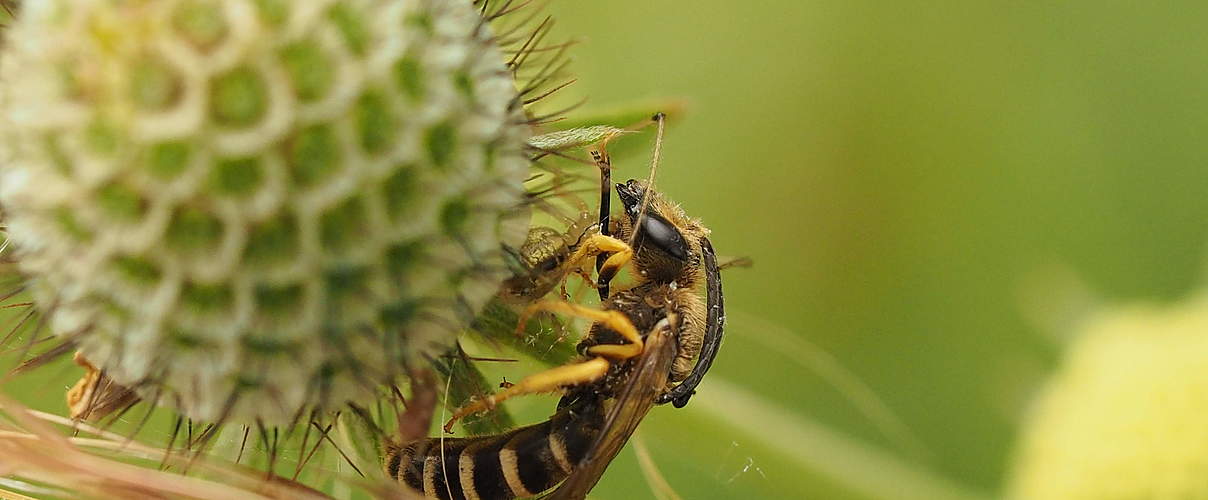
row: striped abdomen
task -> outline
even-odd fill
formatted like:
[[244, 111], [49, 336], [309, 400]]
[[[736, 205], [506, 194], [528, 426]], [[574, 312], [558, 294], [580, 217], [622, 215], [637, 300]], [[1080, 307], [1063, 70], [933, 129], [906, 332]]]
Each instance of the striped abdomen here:
[[503, 500], [532, 496], [553, 487], [564, 479], [587, 452], [603, 426], [604, 414], [599, 404], [576, 405], [558, 412], [550, 420], [502, 434], [468, 438], [428, 438], [390, 449], [385, 458], [387, 473], [430, 498], [454, 500]]

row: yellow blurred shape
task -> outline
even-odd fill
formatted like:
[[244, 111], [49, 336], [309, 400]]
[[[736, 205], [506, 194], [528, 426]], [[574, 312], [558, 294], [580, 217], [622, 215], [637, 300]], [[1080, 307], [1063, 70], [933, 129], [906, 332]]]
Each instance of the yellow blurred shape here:
[[1106, 312], [1086, 323], [1023, 426], [1014, 469], [1008, 488], [1010, 498], [1036, 500], [1208, 498], [1208, 296], [1199, 296], [1171, 306], [1122, 308]]

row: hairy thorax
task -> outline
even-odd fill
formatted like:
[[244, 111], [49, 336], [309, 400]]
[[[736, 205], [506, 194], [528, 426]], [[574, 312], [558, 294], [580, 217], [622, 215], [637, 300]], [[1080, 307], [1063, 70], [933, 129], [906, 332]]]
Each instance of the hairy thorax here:
[[[705, 305], [695, 289], [679, 287], [676, 283], [645, 282], [633, 288], [614, 292], [604, 304], [604, 309], [624, 311], [639, 332], [650, 333], [661, 320], [668, 317], [670, 325], [675, 331], [676, 355], [668, 382], [680, 382], [691, 372], [696, 357], [700, 352], [705, 330]], [[595, 384], [594, 390], [609, 397], [615, 396], [633, 368], [633, 363], [628, 361], [614, 364], [605, 378]], [[584, 355], [589, 347], [600, 344], [624, 344], [623, 337], [602, 323], [595, 323], [585, 338], [578, 345], [578, 351]]]

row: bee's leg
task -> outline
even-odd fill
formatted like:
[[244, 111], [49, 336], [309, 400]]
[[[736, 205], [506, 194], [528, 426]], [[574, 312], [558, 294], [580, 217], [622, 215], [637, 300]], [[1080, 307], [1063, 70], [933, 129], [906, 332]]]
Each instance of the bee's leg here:
[[[610, 236], [610, 207], [612, 183], [611, 178], [611, 159], [605, 151], [608, 141], [617, 136], [611, 136], [600, 142], [598, 146], [598, 151], [591, 151], [594, 162], [601, 171], [601, 193], [599, 218], [600, 234], [604, 236]], [[599, 275], [597, 287], [601, 301], [606, 300], [609, 294], [609, 283], [614, 276], [632, 256], [632, 249], [622, 260], [614, 261], [615, 254], [607, 258], [601, 253], [597, 258], [596, 267]], [[640, 130], [652, 124], [658, 125], [652, 157], [650, 172], [646, 185], [653, 186], [654, 177], [660, 157], [666, 116], [663, 112], [657, 112], [648, 120], [644, 120], [638, 124], [626, 128], [631, 131]], [[648, 200], [643, 200], [642, 212], [645, 212]]]
[[610, 365], [609, 361], [600, 356], [587, 361], [561, 366], [528, 376], [500, 392], [474, 401], [456, 410], [444, 427], [445, 432], [452, 432], [452, 426], [458, 420], [466, 416], [492, 409], [498, 404], [510, 398], [527, 394], [546, 393], [555, 391], [567, 386], [591, 382], [597, 380], [606, 374]]
[[463, 417], [491, 409], [500, 402], [520, 395], [551, 392], [566, 387], [595, 381], [606, 374], [610, 366], [608, 358], [621, 360], [631, 358], [641, 353], [644, 347], [644, 343], [637, 329], [625, 315], [617, 311], [596, 309], [567, 302], [541, 301], [526, 308], [519, 318], [517, 329], [519, 335], [533, 314], [543, 310], [587, 318], [616, 332], [631, 343], [624, 344], [602, 344], [589, 347], [587, 353], [596, 356], [587, 361], [557, 367], [526, 377], [505, 390], [478, 400], [456, 410], [444, 427], [446, 432], [450, 432], [454, 423]]
[[628, 359], [641, 353], [643, 349], [643, 341], [640, 334], [629, 318], [619, 311], [609, 310], [602, 310], [566, 302], [548, 301], [540, 301], [526, 308], [519, 318], [517, 332], [522, 332], [529, 318], [538, 311], [546, 311], [567, 314], [584, 318], [603, 325], [616, 332], [631, 343], [627, 344], [602, 344], [591, 346], [588, 350], [589, 354], [600, 355], [616, 359]]
[[607, 358], [624, 360], [639, 355], [645, 346], [637, 329], [625, 315], [617, 311], [596, 309], [566, 302], [540, 301], [525, 309], [518, 322], [518, 332], [523, 330], [529, 318], [537, 312], [542, 310], [572, 315], [589, 319], [614, 331], [631, 343], [625, 344], [602, 344], [591, 346], [587, 352], [595, 357], [587, 361], [557, 367], [528, 376], [503, 391], [478, 400], [458, 409], [444, 427], [446, 432], [450, 432], [454, 423], [465, 416], [488, 410], [503, 401], [519, 395], [550, 392], [569, 386], [595, 381], [606, 374], [611, 365]]
[[[604, 236], [610, 236], [611, 169], [611, 159], [604, 150], [606, 146], [606, 141], [600, 145], [599, 151], [592, 151], [591, 155], [601, 174], [601, 194], [599, 208], [599, 217], [598, 221], [600, 234]], [[607, 262], [608, 257], [602, 253], [596, 258], [596, 269], [600, 274], [597, 288], [599, 292], [599, 296], [602, 301], [608, 298], [610, 276], [606, 280], [603, 270]]]
[[613, 253], [605, 259], [599, 270], [599, 288], [606, 291], [608, 282], [632, 259], [633, 250], [627, 243], [614, 237], [597, 233], [586, 237], [567, 260], [567, 265], [576, 267], [581, 265], [585, 260], [594, 256], [603, 257], [603, 253]]

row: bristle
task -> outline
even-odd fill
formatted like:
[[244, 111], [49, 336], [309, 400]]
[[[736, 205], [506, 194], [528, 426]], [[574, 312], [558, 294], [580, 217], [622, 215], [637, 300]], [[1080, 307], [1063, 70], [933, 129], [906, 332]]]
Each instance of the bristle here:
[[239, 448], [238, 454], [233, 462], [238, 465], [241, 461], [246, 448], [248, 439], [250, 432], [250, 426], [244, 425], [243, 428], [243, 433]]
[[[530, 108], [573, 82], [567, 71], [568, 66], [567, 51], [575, 42], [571, 41], [545, 42], [552, 32], [555, 23], [552, 17], [546, 16], [538, 23], [532, 22], [541, 14], [542, 6], [529, 1], [517, 2], [509, 0], [494, 7], [488, 7], [489, 2], [483, 2], [484, 18], [494, 26], [494, 42], [502, 46], [504, 54], [511, 54], [506, 64], [520, 88], [517, 99], [509, 106], [525, 108], [530, 116], [536, 113]], [[561, 115], [564, 110], [537, 121], [529, 120], [525, 123], [549, 123], [551, 119]], [[513, 17], [519, 18], [514, 22], [510, 22]]]
[[[306, 425], [302, 441], [298, 449], [304, 452], [303, 459], [299, 461], [295, 468], [292, 478], [296, 480], [315, 453], [323, 443], [323, 439], [317, 439], [313, 446], [308, 449], [308, 443], [312, 428], [310, 425]], [[328, 424], [325, 428], [319, 429], [321, 433], [325, 433], [331, 429], [332, 424]]]
[[[451, 275], [456, 274], [456, 280], [450, 279], [446, 281], [460, 283], [459, 287], [446, 296], [430, 296], [418, 297], [411, 302], [418, 305], [415, 311], [402, 311], [401, 321], [423, 322], [422, 329], [427, 333], [414, 339], [408, 339], [411, 324], [403, 325], [409, 328], [383, 328], [379, 325], [372, 325], [367, 323], [346, 325], [334, 324], [325, 324], [323, 328], [345, 329], [323, 338], [341, 340], [337, 342], [323, 342], [321, 355], [330, 356], [330, 361], [325, 363], [315, 363], [316, 353], [311, 345], [318, 346], [319, 342], [311, 343], [299, 342], [289, 336], [299, 334], [290, 332], [280, 333], [285, 339], [270, 338], [266, 339], [254, 338], [255, 342], [247, 341], [258, 333], [257, 328], [273, 333], [273, 329], [257, 326], [264, 319], [256, 315], [261, 314], [258, 309], [251, 313], [252, 326], [247, 326], [247, 320], [241, 328], [253, 328], [248, 334], [234, 333], [243, 339], [240, 348], [254, 350], [256, 355], [240, 356], [233, 361], [229, 356], [222, 354], [213, 347], [228, 341], [231, 335], [227, 323], [212, 318], [247, 318], [247, 311], [229, 311], [229, 314], [204, 318], [194, 311], [172, 309], [178, 305], [183, 309], [184, 304], [161, 304], [159, 299], [152, 300], [152, 295], [143, 296], [128, 283], [114, 283], [113, 288], [108, 288], [106, 274], [109, 270], [103, 268], [92, 274], [101, 277], [94, 279], [76, 281], [87, 287], [84, 292], [69, 297], [58, 297], [56, 287], [59, 283], [73, 282], [75, 276], [71, 270], [73, 266], [55, 264], [55, 260], [78, 250], [72, 248], [55, 250], [53, 246], [70, 239], [56, 232], [43, 234], [38, 232], [47, 227], [60, 227], [53, 224], [47, 225], [38, 223], [46, 213], [39, 212], [42, 201], [35, 198], [40, 195], [34, 192], [10, 194], [4, 201], [3, 228], [7, 235], [14, 238], [10, 241], [19, 241], [14, 235], [29, 234], [40, 237], [46, 242], [46, 248], [53, 248], [49, 253], [38, 253], [42, 247], [35, 245], [17, 245], [22, 252], [26, 252], [18, 260], [19, 264], [33, 274], [38, 285], [34, 292], [35, 297], [40, 297], [41, 313], [32, 312], [18, 317], [14, 326], [10, 329], [8, 342], [14, 342], [18, 335], [25, 344], [22, 349], [28, 351], [45, 337], [42, 332], [49, 332], [48, 326], [53, 326], [59, 335], [71, 335], [70, 331], [63, 330], [62, 326], [73, 322], [88, 321], [99, 317], [100, 321], [95, 324], [96, 334], [81, 335], [78, 344], [63, 344], [26, 364], [25, 368], [41, 364], [57, 355], [68, 352], [73, 345], [82, 349], [92, 362], [104, 368], [109, 376], [125, 384], [127, 388], [137, 391], [141, 391], [144, 396], [157, 385], [166, 385], [180, 391], [159, 395], [153, 403], [171, 403], [179, 406], [189, 416], [219, 423], [231, 418], [245, 419], [252, 416], [266, 425], [289, 425], [300, 420], [314, 408], [335, 409], [341, 404], [340, 398], [354, 399], [357, 392], [352, 388], [362, 388], [359, 392], [364, 393], [366, 388], [372, 388], [385, 381], [389, 381], [402, 374], [398, 367], [406, 364], [408, 356], [423, 356], [425, 350], [438, 352], [443, 351], [448, 342], [475, 317], [484, 297], [492, 291], [505, 267], [494, 261], [500, 241], [488, 241], [482, 236], [493, 231], [491, 224], [482, 221], [492, 222], [502, 214], [510, 214], [523, 206], [523, 188], [519, 185], [520, 176], [513, 177], [509, 174], [488, 179], [484, 176], [467, 185], [456, 196], [468, 198], [464, 203], [469, 207], [460, 212], [459, 219], [455, 219], [456, 224], [448, 223], [442, 220], [438, 224], [452, 224], [442, 228], [449, 243], [457, 248], [461, 257], [454, 257], [449, 252], [432, 250], [431, 254], [441, 257], [424, 264], [443, 266]], [[497, 81], [501, 73], [518, 69], [506, 66], [503, 54], [507, 53], [510, 58], [513, 54], [507, 47], [497, 47], [498, 39], [492, 32], [497, 28], [493, 24], [500, 23], [510, 29], [516, 27], [513, 23], [517, 18], [517, 13], [527, 10], [528, 2], [478, 2], [475, 7], [481, 13], [470, 24], [471, 29], [464, 43], [474, 49], [465, 51], [465, 72], [471, 74], [465, 77], [493, 79], [487, 83], [498, 89]], [[246, 290], [246, 284], [239, 281], [250, 275], [255, 294], [267, 283], [273, 286], [281, 279], [276, 274], [272, 279], [262, 280], [256, 277], [268, 271], [256, 266], [249, 267], [246, 273], [238, 274], [240, 279], [229, 282], [223, 280], [228, 279], [219, 272], [207, 267], [226, 259], [223, 248], [218, 248], [203, 263], [197, 264], [187, 259], [170, 256], [163, 258], [180, 265], [187, 275], [205, 275], [209, 278], [170, 278], [178, 281], [174, 286], [178, 288], [175, 294], [183, 296], [186, 292], [195, 294], [200, 307], [208, 307], [207, 304], [217, 304], [221, 307], [230, 307], [247, 303], [247, 298], [241, 290]], [[506, 168], [517, 172], [515, 160], [525, 155], [523, 141], [516, 141], [514, 135], [519, 137], [524, 119], [516, 108], [514, 95], [502, 102], [503, 110], [475, 109], [474, 119], [479, 120], [483, 115], [497, 114], [504, 116], [510, 113], [518, 115], [506, 119], [502, 124], [504, 131], [494, 136], [483, 138], [483, 146], [496, 152], [495, 163], [502, 162], [504, 157], [509, 163]], [[392, 306], [390, 302], [400, 289], [383, 288], [384, 283], [406, 282], [407, 275], [400, 279], [380, 279], [376, 276], [370, 276], [374, 281], [365, 281], [365, 289], [345, 304], [335, 304], [335, 298], [331, 298], [331, 303], [308, 304], [304, 311], [320, 311], [319, 314], [330, 314], [336, 320], [343, 321], [347, 318], [356, 318], [362, 311], [355, 310], [367, 302], [373, 307], [379, 304], [387, 305], [382, 311], [369, 311], [385, 313]], [[97, 21], [99, 29], [118, 23], [143, 23], [154, 24], [160, 22], [153, 12], [134, 9], [115, 11], [105, 11], [106, 7], [85, 2], [71, 4], [70, 8], [64, 7], [63, 15], [70, 17], [75, 16], [84, 16]], [[25, 24], [13, 29], [21, 29], [22, 36], [63, 36], [68, 39], [61, 44], [66, 54], [77, 50], [82, 54], [92, 54], [92, 41], [89, 33], [61, 33], [56, 21], [31, 14], [30, 20], [24, 20]], [[64, 205], [54, 205], [60, 202], [46, 202], [60, 214], [66, 213], [77, 218], [71, 220], [72, 224], [84, 223], [88, 232], [118, 230], [113, 228], [123, 225], [121, 221], [111, 220], [99, 212], [91, 212], [92, 208], [75, 203]], [[162, 256], [152, 253], [162, 249], [139, 249], [136, 253], [147, 251], [136, 256], [143, 260], [135, 263], [134, 272], [140, 272], [154, 280], [155, 284], [172, 282], [163, 274]], [[346, 39], [341, 41], [350, 44], [345, 48], [354, 53], [359, 50], [370, 50], [359, 45], [363, 41], [357, 39], [356, 27], [347, 24], [358, 20], [346, 17], [350, 15], [362, 15], [355, 11], [334, 11], [328, 12], [332, 18], [322, 20], [334, 23]], [[224, 231], [220, 236], [230, 231], [259, 230], [257, 224], [262, 224], [256, 216], [248, 215], [250, 226], [244, 227], [242, 222], [234, 222], [225, 216], [203, 213], [210, 208], [204, 198], [200, 216], [192, 215], [197, 223], [205, 223], [207, 216], [221, 226], [219, 230]], [[420, 2], [416, 5], [407, 4], [404, 8], [400, 4], [392, 6], [388, 9], [390, 15], [400, 15], [401, 9], [405, 8], [414, 9], [420, 16], [435, 16], [456, 15], [460, 7], [455, 4], [433, 3]], [[80, 85], [91, 85], [89, 94], [85, 95], [86, 100], [124, 99], [124, 93], [108, 93], [106, 80], [98, 79], [93, 82], [88, 74], [82, 74]], [[153, 36], [183, 36], [188, 43], [200, 42], [206, 36], [230, 37], [219, 40], [223, 43], [242, 43], [232, 33], [220, 32], [181, 32], [171, 31], [164, 35], [160, 35], [161, 31], [145, 31]], [[164, 360], [168, 358], [141, 352], [134, 354], [128, 351], [146, 348], [131, 341], [135, 337], [152, 339], [156, 341], [146, 343], [161, 346], [170, 346], [182, 352], [172, 354], [170, 363]], [[287, 31], [277, 31], [269, 17], [257, 17], [248, 25], [239, 25], [243, 29], [263, 29], [274, 32], [265, 34], [265, 40], [273, 40], [275, 36], [280, 36]], [[189, 373], [195, 366], [213, 367], [230, 366], [233, 362], [238, 369], [238, 373], [193, 375]], [[342, 286], [362, 286], [356, 275], [340, 276], [326, 277], [331, 283], [320, 285], [329, 287]], [[440, 162], [442, 155], [446, 156], [453, 153], [441, 152], [440, 135], [434, 140], [430, 135], [426, 140], [431, 151], [425, 154], [430, 154], [435, 162]], [[119, 147], [135, 150], [143, 147], [142, 139], [113, 136]], [[138, 30], [118, 30], [114, 36], [132, 37], [122, 39], [122, 43], [134, 44], [145, 43], [138, 37]], [[164, 318], [149, 322], [139, 317], [132, 319], [127, 318], [135, 311], [142, 315], [142, 307], [154, 311]], [[407, 50], [420, 51], [426, 49], [423, 45], [425, 37], [436, 36], [426, 32], [423, 36], [409, 38], [411, 44]], [[115, 58], [110, 62], [112, 67], [122, 69], [127, 62], [122, 54], [106, 53], [96, 56]], [[26, 289], [23, 282], [4, 293], [4, 301], [9, 302]], [[115, 186], [115, 199], [119, 201], [130, 197], [129, 188], [125, 183]], [[167, 234], [171, 233], [172, 224], [189, 214], [176, 209], [169, 216]], [[310, 367], [314, 369], [311, 373], [293, 377], [284, 374], [294, 367]], [[448, 132], [424, 130], [424, 134], [435, 134], [441, 132], [446, 135], [456, 134], [456, 140], [462, 141], [471, 136], [456, 130]], [[46, 151], [36, 151], [30, 163], [35, 165], [44, 159], [42, 153], [53, 153], [58, 150], [46, 145]], [[535, 44], [514, 54], [520, 56], [519, 60], [524, 61], [529, 59], [528, 55], [537, 53], [528, 51], [539, 49]], [[432, 20], [419, 20], [417, 25], [405, 25], [401, 23], [399, 29], [433, 29], [423, 24]], [[12, 97], [17, 94], [9, 91], [6, 106], [21, 106], [26, 104]], [[223, 115], [229, 111], [218, 110], [216, 115], [225, 120], [242, 120], [236, 115]], [[340, 263], [355, 262], [360, 258], [355, 252], [341, 258]], [[380, 92], [375, 82], [367, 82], [366, 99], [373, 92]], [[247, 146], [240, 146], [232, 144], [222, 147], [240, 149], [246, 152], [258, 153], [254, 146], [250, 151]], [[291, 125], [287, 123], [273, 130], [265, 129], [265, 133], [280, 134], [283, 126], [287, 132]], [[121, 135], [127, 131], [125, 123], [117, 123], [118, 128], [109, 132]], [[7, 54], [5, 59], [13, 64], [23, 56], [18, 54]], [[31, 171], [29, 175], [49, 175], [48, 179], [57, 175], [50, 171]], [[256, 159], [271, 162], [261, 164], [260, 168], [269, 168], [275, 156], [269, 155], [267, 161], [256, 155]], [[248, 78], [270, 79], [282, 75], [256, 74]], [[80, 203], [92, 203], [88, 198], [93, 192], [82, 192], [78, 198], [85, 201]], [[337, 376], [324, 373], [331, 366], [342, 369]], [[258, 143], [264, 142], [262, 137], [249, 135], [243, 139]], [[260, 16], [269, 14], [256, 10], [262, 7], [258, 6], [245, 14]], [[478, 283], [483, 285], [477, 292], [462, 283]], [[153, 330], [137, 335], [124, 333], [141, 328]], [[221, 152], [204, 150], [205, 146], [192, 145], [204, 149], [192, 151], [216, 155]], [[249, 206], [243, 211], [253, 214], [258, 210], [272, 210]], [[98, 305], [91, 302], [94, 296], [103, 298], [107, 303]], [[25, 301], [6, 304], [12, 308], [25, 307]], [[366, 359], [388, 353], [389, 358], [376, 361]], [[143, 201], [153, 198], [152, 194], [137, 192], [133, 195], [144, 196]], [[350, 221], [374, 220], [374, 217], [351, 217]], [[169, 74], [164, 78], [192, 78], [187, 75]], [[381, 48], [374, 46], [372, 50], [385, 50], [392, 45], [383, 42]], [[108, 264], [108, 255], [99, 260], [93, 259], [103, 266]], [[324, 287], [323, 291], [334, 297], [337, 290]], [[440, 28], [447, 30], [457, 24], [450, 21]], [[544, 36], [546, 28], [542, 28], [537, 32], [541, 36], [531, 37], [538, 40]], [[373, 32], [373, 36], [389, 37], [398, 35]], [[286, 142], [287, 146], [301, 139], [290, 136]], [[236, 126], [232, 122], [217, 129], [226, 130]], [[31, 63], [26, 67], [34, 73], [39, 67]], [[284, 259], [288, 262], [305, 262], [309, 259]], [[378, 199], [370, 197], [364, 204], [378, 203]], [[366, 136], [358, 138], [364, 142], [378, 139]], [[25, 133], [18, 127], [8, 133], [15, 134]], [[470, 107], [480, 107], [485, 105], [475, 100]], [[195, 235], [206, 232], [188, 231], [180, 233]], [[256, 307], [260, 307], [260, 296], [254, 296]], [[301, 315], [294, 318], [300, 322], [310, 316]], [[210, 189], [206, 187], [189, 186], [191, 190]], [[265, 108], [265, 113], [276, 113], [275, 108]], [[376, 343], [382, 343], [386, 349], [374, 348]], [[472, 86], [483, 82], [469, 81], [465, 84]], [[383, 109], [383, 106], [368, 106], [367, 109]], [[248, 169], [255, 167], [241, 164], [238, 168]], [[377, 250], [370, 249], [365, 255], [374, 255]], [[38, 273], [46, 273], [50, 278], [42, 279]], [[333, 75], [342, 76], [348, 72], [332, 72]], [[443, 203], [463, 202], [460, 198]], [[461, 219], [468, 219], [472, 225], [467, 226]], [[170, 94], [166, 94], [165, 99], [177, 99]], [[448, 43], [462, 43], [461, 41], [450, 39]], [[359, 165], [354, 162], [342, 162], [346, 165]], [[51, 106], [46, 114], [51, 114], [55, 108]], [[85, 260], [72, 258], [71, 262], [79, 262]], [[358, 154], [369, 155], [374, 151], [362, 152]], [[354, 197], [352, 201], [362, 202], [361, 198]], [[446, 37], [450, 35], [441, 31], [440, 36]], [[335, 283], [341, 279], [345, 280], [346, 284]], [[383, 330], [389, 330], [391, 334], [383, 335]], [[218, 23], [229, 21], [220, 17]], [[300, 85], [307, 82], [299, 83], [291, 80], [290, 83]], [[475, 89], [471, 88], [467, 92], [473, 95]], [[187, 443], [191, 445], [194, 439], [186, 439]], [[236, 14], [224, 12], [218, 16]], [[512, 89], [521, 84], [509, 84]], [[491, 69], [491, 65], [498, 65], [497, 70]], [[308, 274], [323, 276], [322, 272]], [[295, 99], [302, 100], [305, 98], [295, 95]], [[129, 253], [128, 249], [122, 251], [124, 256]], [[67, 134], [73, 131], [64, 129], [63, 133]], [[61, 189], [75, 189], [66, 185]], [[203, 2], [197, 5], [204, 7], [208, 5]], [[200, 61], [206, 64], [213, 62], [208, 60]], [[362, 7], [347, 7], [347, 9], [358, 9]], [[301, 175], [289, 171], [288, 175]], [[106, 307], [111, 307], [117, 311], [112, 312]], [[269, 89], [274, 93], [281, 89]], [[457, 173], [469, 177], [469, 173]], [[130, 241], [142, 241], [133, 237]], [[289, 17], [288, 22], [297, 21]], [[185, 164], [185, 168], [192, 168], [189, 164]], [[216, 165], [212, 169], [218, 169], [221, 165]], [[129, 185], [140, 185], [132, 181]], [[245, 235], [249, 240], [256, 234], [249, 236]], [[130, 243], [137, 246], [144, 243]], [[465, 147], [469, 148], [472, 144], [467, 143]], [[299, 295], [305, 299], [309, 295]], [[87, 297], [87, 302], [79, 297]], [[324, 313], [324, 308], [332, 311]], [[13, 255], [10, 251], [4, 256]], [[232, 24], [226, 28], [234, 29]], [[24, 88], [17, 85], [16, 90]], [[10, 240], [5, 238], [6, 246]], [[146, 326], [160, 324], [165, 326]], [[505, 183], [503, 177], [509, 177]], [[506, 241], [507, 235], [501, 235]], [[156, 243], [147, 243], [154, 247]], [[425, 85], [432, 83], [425, 80]], [[89, 101], [83, 104], [94, 104]], [[472, 95], [470, 99], [478, 99]], [[368, 238], [371, 240], [384, 238]], [[234, 87], [238, 90], [244, 87]], [[266, 94], [271, 97], [276, 94]], [[279, 291], [271, 290], [274, 294]], [[402, 335], [397, 334], [401, 329]], [[150, 17], [136, 17], [143, 15]], [[122, 16], [135, 16], [127, 18]], [[55, 321], [49, 321], [53, 317]], [[29, 334], [32, 328], [33, 334]], [[169, 379], [181, 379], [175, 381]]]
[[[198, 395], [213, 390], [213, 382], [196, 380], [171, 384], [164, 383], [185, 372], [184, 364], [218, 365], [219, 361], [190, 350], [185, 357], [153, 357], [134, 370], [146, 357], [131, 353], [134, 340], [119, 334], [104, 350], [97, 350], [97, 336], [88, 337], [80, 331], [57, 331], [63, 341], [42, 352], [60, 322], [54, 318], [74, 305], [59, 303], [52, 286], [41, 280], [32, 287], [42, 306], [15, 314], [4, 345], [23, 343], [23, 355], [35, 353], [20, 369], [31, 369], [82, 347], [98, 365], [120, 367], [108, 372], [125, 383], [106, 378], [104, 390], [86, 405], [85, 418], [106, 429], [112, 427], [132, 439], [152, 421], [156, 406], [173, 406], [184, 412], [175, 416], [159, 467], [187, 470], [209, 453], [227, 424], [244, 429], [231, 458], [238, 464], [259, 447], [268, 471], [293, 464], [293, 478], [301, 477], [322, 446], [332, 448], [358, 474], [362, 473], [352, 450], [341, 449], [331, 435], [350, 385], [370, 393], [346, 408], [344, 418], [360, 418], [374, 436], [393, 432], [387, 418], [398, 418], [397, 427], [409, 433], [426, 432], [436, 398], [431, 386], [414, 377], [479, 315], [482, 298], [459, 292], [446, 297], [420, 297], [411, 321], [422, 322], [433, 337], [409, 342], [405, 334], [389, 335], [370, 351], [389, 354], [392, 363], [364, 365], [364, 344], [379, 340], [380, 330], [353, 327], [338, 333], [348, 341], [322, 345], [333, 364], [355, 366], [338, 384], [325, 376], [296, 376], [289, 387], [273, 379], [282, 369], [308, 362], [307, 356], [286, 352], [268, 359], [241, 360], [237, 383], [203, 405], [197, 402]], [[567, 54], [574, 41], [555, 40], [553, 19], [542, 17], [540, 3], [523, 0], [480, 0], [472, 3], [482, 19], [474, 28], [475, 45], [489, 50], [471, 51], [469, 59], [500, 57], [499, 73], [513, 78], [515, 93], [506, 101], [507, 119], [502, 127], [517, 130], [557, 122], [582, 103], [552, 111], [540, 107], [576, 81], [569, 75]], [[534, 169], [550, 175], [550, 181], [528, 190], [520, 185], [521, 178], [483, 179], [466, 186], [463, 195], [483, 199], [464, 210], [473, 220], [506, 212], [526, 216], [533, 207], [544, 203], [570, 225], [574, 210], [552, 207], [551, 201], [578, 196], [572, 184], [583, 176], [556, 166], [535, 162], [551, 152], [535, 152], [520, 141], [493, 141], [489, 146], [499, 157], [533, 159]], [[499, 241], [483, 243], [478, 234], [449, 230], [447, 252], [439, 252], [424, 265], [457, 270], [456, 279], [497, 283], [507, 267], [498, 261]], [[27, 307], [28, 276], [0, 271], [0, 279], [16, 276], [12, 286], [0, 286], [0, 306], [18, 310]], [[0, 262], [22, 263], [18, 253], [7, 247], [0, 251]], [[393, 382], [409, 380], [413, 392], [406, 400]], [[456, 377], [479, 375], [472, 368], [452, 368]], [[147, 412], [131, 414], [132, 423], [124, 420], [130, 410], [142, 401]], [[20, 2], [0, 0], [5, 11], [19, 7]], [[374, 289], [361, 298], [381, 298], [382, 290]], [[239, 348], [277, 349], [277, 345], [244, 346]], [[388, 380], [391, 391], [374, 390]], [[5, 212], [2, 231], [8, 232], [9, 220]], [[393, 404], [383, 405], [379, 397], [391, 397]], [[449, 256], [453, 252], [464, 254], [462, 261]], [[507, 419], [494, 425], [501, 427], [513, 425]], [[297, 464], [282, 463], [296, 455]], [[297, 404], [299, 399], [321, 403]], [[573, 156], [553, 151], [558, 158]]]
[[[330, 426], [325, 429], [320, 429], [320, 435], [321, 439], [326, 440], [343, 459], [359, 476], [364, 477], [365, 475], [357, 466], [356, 464], [342, 448], [332, 440], [328, 432], [330, 430]], [[311, 422], [312, 426], [319, 428], [318, 424], [315, 422]]]

